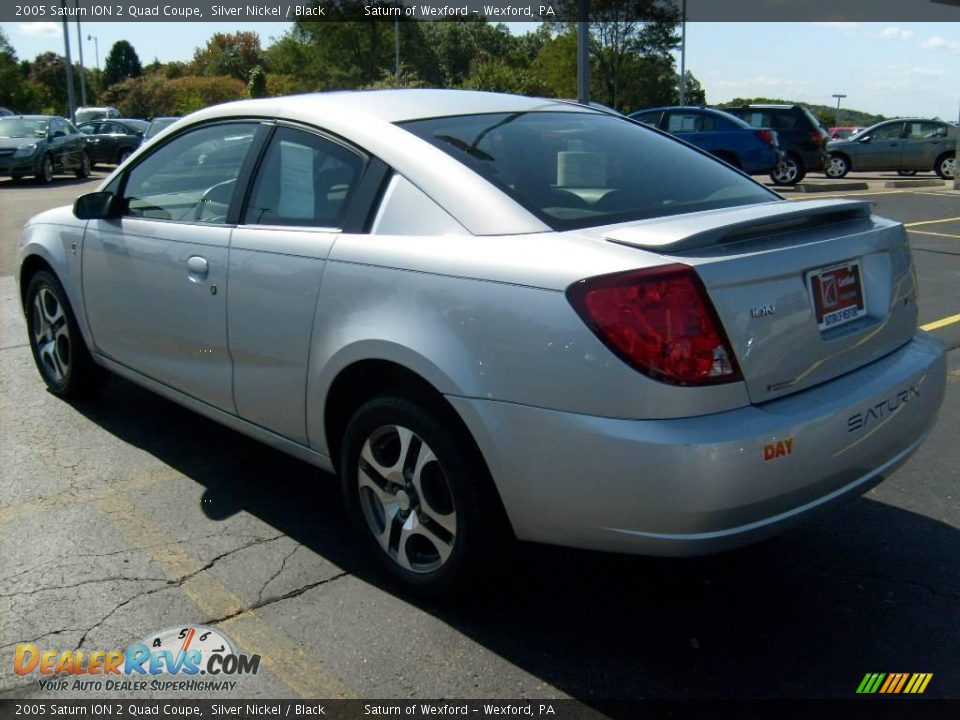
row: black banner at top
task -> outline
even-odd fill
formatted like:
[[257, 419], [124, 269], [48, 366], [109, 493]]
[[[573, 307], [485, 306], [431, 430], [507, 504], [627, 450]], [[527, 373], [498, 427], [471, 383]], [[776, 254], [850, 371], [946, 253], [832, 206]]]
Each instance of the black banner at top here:
[[[86, 22], [220, 22], [225, 20], [243, 22], [342, 21], [391, 21], [406, 20], [459, 21], [484, 18], [493, 22], [539, 22], [602, 21], [611, 17], [602, 10], [617, 0], [591, 0], [587, 14], [582, 11], [584, 4], [575, 0], [410, 0], [389, 0], [366, 2], [359, 0], [158, 0], [115, 1], [97, 0], [28, 0], [11, 2], [5, 0], [0, 5], [0, 21], [11, 22], [78, 20]], [[653, 4], [671, 7], [678, 12], [684, 7], [689, 22], [781, 22], [814, 21], [823, 22], [960, 21], [960, 0], [685, 0], [653, 0]]]

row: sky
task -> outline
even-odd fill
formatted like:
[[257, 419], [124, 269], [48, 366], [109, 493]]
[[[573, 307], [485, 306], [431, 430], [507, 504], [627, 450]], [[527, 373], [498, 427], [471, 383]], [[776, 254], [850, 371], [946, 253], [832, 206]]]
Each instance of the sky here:
[[[809, 103], [835, 105], [833, 94], [846, 94], [841, 106], [889, 116], [908, 115], [957, 119], [960, 114], [960, 23], [687, 23], [686, 65], [706, 89], [708, 103], [720, 103], [736, 97], [776, 97]], [[112, 44], [120, 39], [130, 40], [144, 64], [153, 61], [189, 60], [214, 32], [256, 31], [265, 47], [291, 27], [289, 23], [193, 23], [82, 23], [84, 61], [87, 66], [95, 64], [95, 42], [86, 40], [88, 33], [98, 38], [101, 67]], [[64, 53], [60, 22], [0, 23], [20, 59], [30, 59], [47, 50]], [[511, 23], [512, 32], [521, 33], [530, 29], [531, 23]], [[71, 23], [71, 49], [76, 60], [76, 25]]]

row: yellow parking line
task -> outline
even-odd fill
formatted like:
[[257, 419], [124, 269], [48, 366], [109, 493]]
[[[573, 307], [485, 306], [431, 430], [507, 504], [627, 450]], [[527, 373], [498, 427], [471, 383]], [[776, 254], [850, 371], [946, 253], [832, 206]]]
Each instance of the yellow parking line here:
[[927, 331], [931, 331], [953, 324], [960, 322], [960, 314], [957, 314], [920, 326], [920, 329]]
[[954, 217], [950, 218], [920, 221], [909, 223], [905, 223], [905, 227], [910, 228], [923, 225], [935, 224], [951, 222], [956, 222], [960, 221], [960, 217]]
[[173, 582], [188, 578], [180, 584], [181, 588], [207, 618], [234, 616], [219, 625], [247, 652], [259, 654], [265, 666], [294, 692], [302, 697], [351, 698], [357, 696], [336, 677], [324, 670], [316, 660], [308, 655], [301, 644], [282, 631], [265, 622], [252, 610], [245, 610], [243, 601], [207, 571], [196, 572], [205, 565], [200, 559], [183, 551], [176, 538], [144, 517], [133, 504], [115, 493], [98, 500], [96, 508], [124, 534], [132, 546], [149, 556]]
[[908, 232], [915, 234], [951, 238], [956, 239], [960, 239], [960, 235], [944, 233], [929, 231], [925, 231], [909, 229]]

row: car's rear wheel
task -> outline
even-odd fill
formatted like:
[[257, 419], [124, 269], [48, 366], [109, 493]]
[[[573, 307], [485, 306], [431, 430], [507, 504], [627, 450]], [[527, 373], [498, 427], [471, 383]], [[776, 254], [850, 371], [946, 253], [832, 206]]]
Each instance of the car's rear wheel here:
[[955, 178], [955, 169], [956, 159], [954, 154], [948, 153], [938, 158], [935, 167], [936, 173], [942, 178], [947, 180]]
[[88, 154], [84, 151], [81, 156], [81, 161], [79, 166], [75, 172], [77, 179], [83, 179], [89, 177], [91, 173], [92, 165]]
[[48, 184], [52, 182], [54, 174], [53, 161], [49, 154], [45, 154], [41, 160], [35, 178], [39, 184]]
[[839, 179], [844, 177], [850, 172], [850, 163], [843, 155], [831, 155], [827, 163], [825, 170], [825, 174], [829, 177], [835, 179]]
[[793, 154], [788, 154], [781, 162], [776, 165], [770, 175], [771, 180], [776, 184], [781, 185], [794, 185], [800, 182], [805, 175], [805, 169], [801, 160]]
[[74, 315], [62, 286], [57, 278], [50, 272], [43, 270], [37, 272], [30, 280], [26, 296], [27, 320], [30, 344], [35, 362], [42, 378], [51, 392], [62, 397], [79, 395], [97, 389], [105, 373], [94, 364], [80, 332]]
[[481, 574], [492, 554], [491, 550], [502, 542], [502, 511], [490, 492], [492, 483], [472, 441], [456, 428], [456, 423], [443, 422], [444, 414], [437, 404], [393, 394], [374, 398], [360, 407], [349, 421], [342, 448], [340, 470], [345, 501], [353, 524], [380, 567], [414, 591], [430, 595], [446, 594], [463, 586], [464, 582]]

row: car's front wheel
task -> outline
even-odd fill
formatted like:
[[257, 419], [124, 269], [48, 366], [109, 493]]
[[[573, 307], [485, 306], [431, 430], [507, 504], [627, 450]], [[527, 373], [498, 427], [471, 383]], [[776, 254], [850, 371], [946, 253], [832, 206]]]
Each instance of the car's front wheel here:
[[50, 272], [44, 270], [36, 273], [29, 282], [26, 297], [27, 320], [30, 344], [34, 360], [42, 378], [51, 392], [59, 396], [74, 396], [88, 392], [99, 386], [103, 373], [93, 362], [79, 330], [75, 317], [59, 280]]
[[48, 184], [52, 182], [54, 174], [53, 161], [49, 154], [45, 154], [42, 158], [35, 176], [36, 181], [41, 184]]
[[800, 182], [805, 175], [805, 169], [801, 161], [795, 156], [791, 154], [786, 156], [783, 160], [776, 165], [770, 175], [771, 180], [778, 185], [794, 185]]
[[84, 151], [81, 156], [81, 161], [79, 166], [75, 172], [77, 179], [83, 179], [89, 177], [91, 173], [92, 167], [89, 155]]
[[474, 446], [436, 404], [391, 394], [374, 398], [360, 407], [348, 423], [341, 452], [340, 473], [346, 505], [353, 524], [379, 565], [409, 588], [427, 595], [446, 594], [462, 586], [466, 579], [477, 576], [490, 558], [492, 548], [503, 540], [500, 505], [491, 497], [491, 483], [484, 464]]
[[901, 176], [910, 177], [917, 175], [917, 170], [897, 170], [897, 174]]
[[955, 175], [955, 169], [956, 159], [954, 154], [945, 154], [938, 159], [935, 168], [936, 173], [942, 178], [946, 180], [954, 179]]
[[827, 163], [825, 170], [825, 174], [829, 177], [835, 179], [839, 179], [844, 177], [850, 172], [850, 165], [848, 160], [842, 155], [831, 155]]

